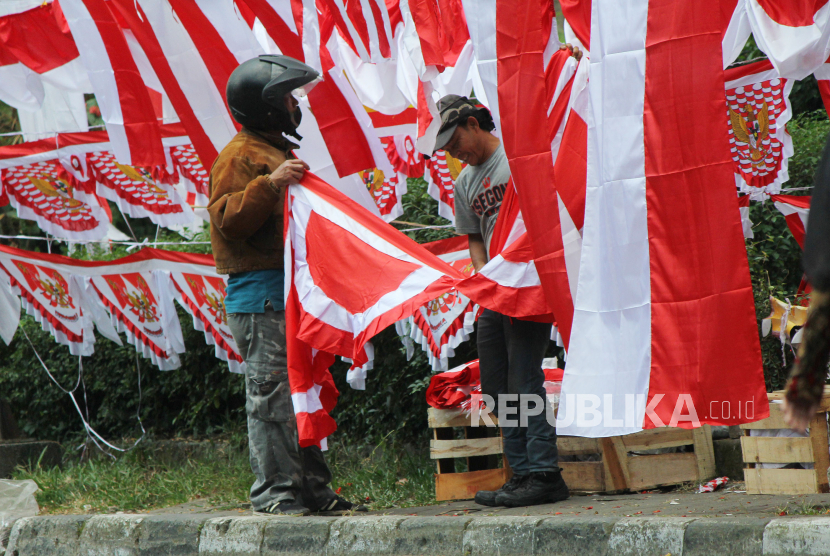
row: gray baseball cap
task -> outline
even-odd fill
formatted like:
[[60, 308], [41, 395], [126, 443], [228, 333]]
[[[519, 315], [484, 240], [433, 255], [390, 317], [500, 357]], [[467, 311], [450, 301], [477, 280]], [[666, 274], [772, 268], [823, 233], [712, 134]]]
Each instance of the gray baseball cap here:
[[441, 119], [441, 123], [433, 152], [440, 150], [450, 141], [458, 124], [466, 121], [469, 116], [475, 116], [479, 109], [468, 97], [450, 94], [443, 97], [437, 102], [437, 106]]

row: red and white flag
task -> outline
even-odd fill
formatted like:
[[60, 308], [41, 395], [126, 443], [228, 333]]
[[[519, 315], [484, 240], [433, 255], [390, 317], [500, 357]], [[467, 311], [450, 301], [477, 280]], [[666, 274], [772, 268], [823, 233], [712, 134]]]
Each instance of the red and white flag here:
[[149, 271], [130, 272], [129, 265], [119, 264], [106, 269], [105, 273], [91, 277], [92, 285], [111, 316], [113, 325], [118, 331], [126, 334], [128, 342], [134, 345], [140, 354], [151, 361], [162, 370], [178, 369], [181, 363], [178, 354], [184, 352], [184, 342], [169, 286], [169, 276]]
[[[724, 91], [721, 19], [699, 17], [699, 4], [687, 1], [642, 0], [623, 4], [609, 0], [594, 0], [591, 21], [590, 95], [592, 117], [588, 123], [588, 164], [582, 251], [572, 333], [560, 402], [558, 429], [564, 434], [599, 436], [625, 434], [662, 425], [692, 427], [702, 423], [735, 424], [765, 417], [768, 413], [752, 292], [735, 193], [726, 131], [719, 122], [727, 112]], [[755, 415], [709, 413], [710, 403], [726, 401], [733, 407], [751, 405]], [[689, 114], [695, 114], [694, 133], [681, 133]], [[521, 24], [504, 31], [505, 36], [516, 36]], [[516, 21], [533, 22], [532, 12]], [[541, 48], [534, 42], [525, 48], [533, 52]], [[677, 59], [691, 60], [690, 64], [677, 64]]]
[[135, 218], [146, 217], [160, 226], [184, 225], [190, 223], [195, 219], [191, 209], [172, 186], [154, 181], [152, 175], [142, 168], [119, 164], [112, 152], [100, 151], [87, 154], [87, 163], [96, 182], [98, 193], [103, 197], [114, 202], [123, 213]]
[[192, 316], [195, 329], [204, 332], [206, 344], [215, 346], [215, 354], [218, 359], [228, 362], [230, 372], [244, 373], [245, 365], [228, 325], [227, 313], [225, 309], [225, 303], [227, 279], [223, 276], [216, 275], [213, 257], [198, 255], [188, 255], [198, 268], [198, 259], [204, 259], [203, 272], [172, 271], [170, 275], [174, 286], [176, 299], [188, 312]]
[[0, 196], [5, 196], [16, 210], [18, 217], [35, 221], [42, 230], [58, 238], [77, 240], [97, 241], [107, 236], [109, 220], [107, 213], [100, 205], [100, 201], [94, 193], [94, 183], [84, 189], [83, 184], [69, 178], [61, 165], [54, 161], [43, 161], [0, 170]]
[[803, 250], [811, 200], [811, 196], [777, 195], [771, 195], [769, 199], [773, 201], [775, 207], [784, 215], [789, 229], [798, 244]]
[[287, 336], [292, 343], [289, 347], [289, 373], [301, 445], [318, 444], [336, 427], [329, 414], [336, 400], [336, 392], [327, 369], [334, 354], [349, 358], [356, 369], [369, 363], [370, 350], [365, 349], [367, 342], [382, 329], [411, 315], [418, 307], [450, 290], [463, 276], [460, 272], [382, 221], [312, 174], [307, 172], [300, 185], [290, 187], [287, 199], [286, 265], [290, 279], [286, 293]]
[[172, 163], [169, 172], [166, 164], [145, 169], [117, 163], [107, 131], [59, 134], [53, 138], [0, 147], [0, 167], [6, 195], [18, 210], [20, 217], [36, 220], [41, 228], [55, 236], [76, 239], [98, 240], [105, 237], [110, 219], [109, 206], [104, 199], [112, 200], [126, 214], [132, 217], [147, 217], [160, 226], [186, 225], [194, 220], [193, 212], [172, 185], [182, 176], [189, 194], [193, 190], [193, 201], [199, 194], [207, 196], [207, 174], [179, 125], [162, 126], [163, 141], [170, 141], [178, 146], [170, 147]]
[[164, 165], [164, 160], [159, 125], [151, 100], [120, 27], [107, 2], [103, 0], [64, 0], [60, 5], [92, 84], [102, 117], [106, 125], [115, 155], [121, 163], [142, 166]]
[[317, 7], [325, 18], [332, 21], [336, 30], [353, 53], [360, 57], [361, 61], [377, 63], [393, 57], [394, 35], [397, 25], [401, 23], [401, 16], [398, 2], [385, 2], [381, 0], [370, 0], [363, 2], [357, 2], [345, 0], [319, 0]]
[[727, 70], [724, 74], [727, 106], [727, 123], [736, 183], [740, 191], [758, 197], [763, 193], [774, 194], [780, 193], [781, 185], [789, 179], [787, 167], [789, 158], [793, 155], [792, 139], [785, 127], [792, 115], [789, 98], [793, 80], [779, 78], [777, 71], [768, 60], [757, 62]]
[[5, 2], [0, 11], [0, 100], [18, 109], [19, 120], [24, 134], [48, 131], [78, 131], [87, 129], [86, 107], [83, 94], [92, 90], [73, 38], [57, 3], [17, 2]]
[[88, 356], [94, 352], [93, 322], [90, 314], [83, 311], [81, 295], [71, 274], [44, 261], [33, 260], [28, 252], [4, 247], [0, 251], [0, 268], [7, 276], [11, 286], [11, 291], [20, 298], [28, 314], [41, 324], [43, 330], [49, 332], [58, 343], [68, 346], [71, 354]]
[[419, 306], [451, 289], [463, 277], [461, 273], [407, 237], [372, 216], [349, 199], [311, 174], [307, 174], [301, 185], [290, 188], [290, 226], [288, 231], [294, 252], [293, 279], [301, 309], [299, 337], [314, 348], [351, 358], [358, 367], [367, 361], [362, 346], [380, 330], [413, 313]]
[[506, 189], [491, 241], [489, 261], [480, 271], [467, 278], [458, 285], [458, 289], [471, 299], [473, 303], [511, 317], [544, 322], [554, 322], [553, 314], [548, 304], [534, 260], [530, 239], [526, 229], [512, 180]]
[[426, 161], [426, 168], [424, 177], [428, 184], [428, 194], [438, 202], [438, 211], [439, 215], [455, 224], [454, 193], [455, 181], [465, 165], [460, 161], [454, 158], [445, 151], [439, 150]]
[[785, 0], [745, 0], [745, 7], [753, 36], [757, 45], [769, 58], [781, 77], [793, 79], [802, 79], [810, 74], [830, 57], [830, 4], [823, 0], [796, 2]]

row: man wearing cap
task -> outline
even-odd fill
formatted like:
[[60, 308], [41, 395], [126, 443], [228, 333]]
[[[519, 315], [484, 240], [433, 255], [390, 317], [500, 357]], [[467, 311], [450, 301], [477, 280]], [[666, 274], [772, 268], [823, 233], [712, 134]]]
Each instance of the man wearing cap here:
[[302, 116], [293, 94], [316, 83], [318, 75], [314, 69], [288, 56], [263, 55], [243, 63], [230, 76], [227, 86], [227, 102], [233, 118], [244, 127], [217, 156], [210, 173], [210, 199], [208, 205], [212, 249], [218, 274], [229, 274], [225, 302], [229, 328], [245, 363], [246, 407], [251, 467], [256, 479], [249, 494], [255, 513], [267, 515], [305, 515], [312, 511], [338, 512], [367, 510], [336, 495], [328, 486], [332, 476], [319, 446], [300, 447], [288, 380], [285, 331], [283, 249], [283, 212], [285, 187], [299, 182], [308, 166], [291, 153], [298, 146], [287, 139], [284, 134], [301, 139], [297, 131]]
[[[487, 108], [479, 108], [466, 97], [447, 95], [437, 102], [442, 122], [434, 150], [444, 150], [467, 164], [456, 180], [454, 189], [456, 231], [467, 235], [473, 265], [478, 272], [488, 261], [489, 246], [505, 190], [510, 179], [510, 170], [504, 149], [497, 137], [490, 133], [495, 127]], [[507, 394], [536, 395], [538, 400], [546, 400], [542, 363], [551, 335], [552, 324], [518, 320], [485, 308], [478, 320], [477, 345], [480, 363], [482, 393], [493, 397], [499, 408], [498, 397]], [[481, 505], [517, 507], [555, 502], [569, 498], [568, 488], [562, 478], [558, 462], [555, 428], [548, 423], [545, 413], [523, 417], [515, 410], [508, 415], [498, 415], [503, 434], [504, 452], [513, 471], [511, 479], [497, 491], [478, 491], [474, 500]], [[527, 420], [527, 427], [505, 425], [508, 418], [520, 422]], [[510, 401], [507, 407], [518, 407], [518, 401]]]

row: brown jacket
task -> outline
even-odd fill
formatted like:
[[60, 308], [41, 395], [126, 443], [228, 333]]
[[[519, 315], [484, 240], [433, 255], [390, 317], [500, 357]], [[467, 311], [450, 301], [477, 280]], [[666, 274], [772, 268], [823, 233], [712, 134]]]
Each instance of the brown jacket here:
[[283, 223], [284, 189], [278, 194], [265, 179], [288, 158], [293, 158], [289, 151], [297, 146], [280, 135], [257, 132], [243, 128], [225, 147], [214, 162], [210, 175], [210, 198], [208, 207], [211, 223], [210, 230], [212, 249], [218, 274], [225, 274], [259, 270], [283, 268]]

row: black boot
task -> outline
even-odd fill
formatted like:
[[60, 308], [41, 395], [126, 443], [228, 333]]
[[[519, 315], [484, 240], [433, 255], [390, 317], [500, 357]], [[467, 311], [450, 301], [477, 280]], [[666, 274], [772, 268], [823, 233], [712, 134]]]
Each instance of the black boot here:
[[498, 495], [503, 493], [512, 492], [518, 488], [524, 483], [528, 476], [526, 475], [518, 475], [514, 474], [501, 488], [495, 491], [478, 491], [475, 496], [474, 501], [478, 504], [488, 506], [496, 506], [496, 499]]
[[569, 490], [561, 475], [560, 471], [554, 472], [543, 472], [531, 473], [526, 481], [518, 488], [510, 492], [502, 493], [496, 496], [496, 505], [511, 507], [529, 506], [556, 502], [569, 499]]

